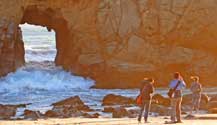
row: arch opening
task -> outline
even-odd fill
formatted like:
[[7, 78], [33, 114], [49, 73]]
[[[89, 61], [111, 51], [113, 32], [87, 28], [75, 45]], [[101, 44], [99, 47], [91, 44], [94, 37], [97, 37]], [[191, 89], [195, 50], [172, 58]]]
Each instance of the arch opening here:
[[55, 32], [53, 31], [54, 30], [48, 31], [46, 27], [37, 26], [33, 25], [30, 25], [26, 23], [24, 24], [19, 26], [21, 27], [24, 44], [25, 52], [25, 61], [28, 62], [39, 62], [50, 61], [54, 61], [55, 59], [56, 53], [56, 49]]
[[63, 59], [61, 55], [63, 55], [64, 51], [65, 50], [63, 45], [67, 43], [69, 40], [69, 29], [68, 29], [66, 20], [63, 17], [58, 10], [54, 10], [50, 8], [40, 9], [35, 5], [31, 6], [28, 6], [25, 10], [20, 24], [23, 25], [27, 23], [27, 24], [41, 26], [46, 27], [48, 31], [52, 31], [55, 32], [56, 50], [55, 64], [58, 65], [60, 65], [61, 60]]

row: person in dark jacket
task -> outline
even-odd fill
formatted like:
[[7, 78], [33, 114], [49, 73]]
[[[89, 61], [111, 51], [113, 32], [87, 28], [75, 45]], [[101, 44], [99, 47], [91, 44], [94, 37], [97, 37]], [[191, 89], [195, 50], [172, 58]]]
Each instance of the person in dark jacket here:
[[154, 91], [154, 85], [153, 87], [154, 79], [152, 78], [145, 78], [140, 88], [140, 93], [142, 96], [142, 105], [140, 105], [141, 110], [139, 114], [138, 121], [139, 122], [141, 122], [141, 120], [143, 112], [144, 112], [144, 120], [147, 124], [148, 120], [147, 122], [148, 118], [148, 116], [150, 108], [152, 96], [152, 94]]

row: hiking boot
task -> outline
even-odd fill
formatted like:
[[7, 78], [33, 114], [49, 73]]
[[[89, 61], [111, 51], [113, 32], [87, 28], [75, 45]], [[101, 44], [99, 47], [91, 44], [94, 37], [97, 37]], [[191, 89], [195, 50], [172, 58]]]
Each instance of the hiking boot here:
[[140, 124], [141, 122], [141, 118], [139, 118], [137, 119]]

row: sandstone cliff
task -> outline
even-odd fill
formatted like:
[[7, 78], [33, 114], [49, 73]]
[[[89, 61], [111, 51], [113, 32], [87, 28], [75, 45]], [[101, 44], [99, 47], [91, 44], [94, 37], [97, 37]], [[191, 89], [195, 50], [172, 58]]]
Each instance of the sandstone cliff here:
[[[158, 85], [166, 85], [174, 71], [180, 71], [188, 81], [190, 75], [200, 75], [203, 83], [209, 85], [216, 85], [217, 79], [217, 55], [217, 41], [216, 43], [217, 35], [217, 0], [0, 0], [0, 21], [4, 22], [5, 28], [0, 28], [0, 34], [11, 34], [7, 30], [13, 23], [13, 31], [12, 36], [17, 36], [18, 25], [22, 23], [26, 23], [45, 26], [56, 31], [57, 53], [55, 61], [57, 65], [61, 65], [67, 70], [80, 75], [90, 76], [97, 81], [97, 87], [104, 87], [108, 88], [119, 87], [136, 87], [139, 81], [145, 76], [153, 76], [157, 81]], [[11, 37], [10, 39], [2, 38], [0, 42], [0, 69], [1, 75], [6, 73], [12, 71], [24, 63], [24, 56], [22, 40]], [[15, 44], [9, 50], [7, 44]]]

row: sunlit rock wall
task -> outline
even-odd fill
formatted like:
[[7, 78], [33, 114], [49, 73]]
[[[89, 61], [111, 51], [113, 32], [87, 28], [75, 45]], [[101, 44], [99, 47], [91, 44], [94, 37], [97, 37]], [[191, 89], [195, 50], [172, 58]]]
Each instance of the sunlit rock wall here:
[[[21, 23], [27, 23], [44, 26], [56, 30], [57, 48], [56, 64], [62, 66], [67, 70], [80, 75], [89, 76], [97, 81], [97, 87], [109, 88], [113, 88], [117, 87], [122, 88], [136, 87], [143, 77], [154, 77], [157, 81], [156, 85], [167, 85], [172, 76], [173, 72], [178, 71], [182, 73], [188, 83], [190, 75], [199, 75], [203, 84], [208, 85], [216, 85], [217, 79], [217, 64], [216, 60], [217, 48], [217, 0], [55, 0], [0, 0], [0, 19], [4, 19], [14, 22], [17, 27]], [[1, 54], [0, 56], [0, 63], [3, 64]], [[8, 57], [8, 59], [14, 60], [14, 57]]]

